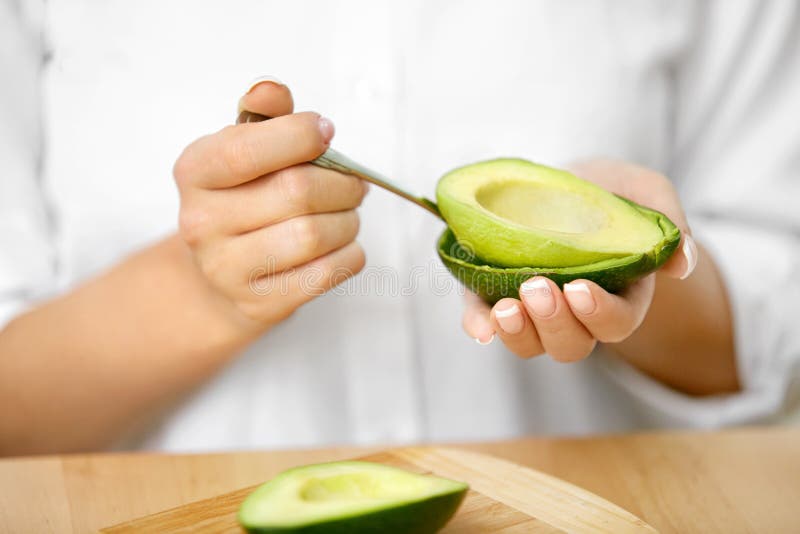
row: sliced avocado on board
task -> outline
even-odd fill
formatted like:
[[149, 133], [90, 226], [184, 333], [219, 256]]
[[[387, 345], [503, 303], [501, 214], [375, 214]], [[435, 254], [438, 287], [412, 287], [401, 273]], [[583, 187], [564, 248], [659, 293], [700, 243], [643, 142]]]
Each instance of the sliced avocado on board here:
[[424, 534], [438, 532], [457, 511], [469, 487], [463, 483], [428, 475], [421, 475], [381, 464], [357, 461], [343, 461], [305, 466], [287, 470], [259, 487], [245, 499], [239, 510], [238, 519], [242, 527], [250, 533], [315, 534], [360, 534], [365, 533]]
[[622, 198], [565, 171], [544, 166], [520, 159], [495, 159], [455, 169], [440, 179], [437, 188], [437, 205], [448, 226], [440, 238], [437, 247], [440, 258], [457, 279], [488, 302], [493, 303], [505, 297], [517, 297], [520, 284], [536, 274], [547, 277], [561, 285], [576, 279], [589, 279], [609, 291], [618, 292], [639, 278], [659, 268], [672, 254], [680, 242], [680, 231], [665, 215]]

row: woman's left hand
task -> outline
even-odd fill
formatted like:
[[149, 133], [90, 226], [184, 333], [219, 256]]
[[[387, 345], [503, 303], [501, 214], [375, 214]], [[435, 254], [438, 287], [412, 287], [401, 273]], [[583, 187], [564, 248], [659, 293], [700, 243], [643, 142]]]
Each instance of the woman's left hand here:
[[[464, 330], [481, 344], [488, 344], [496, 333], [511, 352], [526, 359], [546, 352], [558, 361], [567, 362], [581, 360], [591, 353], [597, 342], [620, 342], [632, 334], [643, 321], [653, 297], [656, 280], [654, 273], [637, 281], [620, 294], [611, 294], [589, 280], [578, 279], [564, 285], [563, 292], [553, 281], [541, 276], [534, 277], [521, 284], [519, 299], [505, 298], [490, 307], [473, 293], [467, 293], [463, 324]], [[627, 163], [599, 160], [579, 164], [572, 167], [574, 173], [619, 195], [664, 213], [681, 229], [682, 237], [678, 250], [660, 270], [666, 276], [683, 279], [689, 276], [697, 263], [697, 248], [692, 237], [676, 191], [669, 180], [657, 172]]]

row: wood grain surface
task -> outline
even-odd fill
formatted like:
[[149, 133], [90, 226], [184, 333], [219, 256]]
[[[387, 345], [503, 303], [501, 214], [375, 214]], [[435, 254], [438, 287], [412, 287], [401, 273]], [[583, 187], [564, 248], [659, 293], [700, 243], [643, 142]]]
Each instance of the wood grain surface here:
[[[655, 530], [628, 512], [594, 494], [546, 474], [483, 454], [450, 448], [428, 447], [396, 449], [359, 458], [363, 460], [390, 465], [418, 473], [431, 474], [469, 483], [471, 487], [461, 508], [444, 529], [444, 533], [477, 534], [492, 532], [530, 532], [602, 534], [654, 534]], [[231, 534], [239, 531], [236, 514], [241, 503], [257, 486], [246, 488], [126, 522], [101, 530], [106, 534], [134, 534], [144, 532], [158, 532], [166, 534], [205, 532], [212, 534]]]
[[[551, 474], [592, 492], [641, 518], [663, 533], [800, 533], [800, 428], [748, 428], [710, 433], [659, 433], [581, 438], [532, 438], [481, 444], [454, 444], [461, 448], [487, 453]], [[378, 447], [291, 451], [276, 451], [178, 455], [143, 453], [73, 455], [0, 459], [0, 533], [94, 532], [105, 527], [263, 482], [284, 469], [297, 465], [353, 457], [378, 452]]]

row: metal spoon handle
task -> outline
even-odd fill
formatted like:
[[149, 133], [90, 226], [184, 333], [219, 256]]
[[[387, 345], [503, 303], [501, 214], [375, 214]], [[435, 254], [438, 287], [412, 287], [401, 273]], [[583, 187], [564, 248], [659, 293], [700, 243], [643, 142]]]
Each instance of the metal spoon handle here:
[[404, 189], [379, 173], [363, 166], [347, 157], [343, 154], [331, 148], [311, 162], [312, 164], [355, 176], [385, 189], [415, 203], [440, 218], [442, 218], [436, 203], [424, 197], [417, 196]]
[[[309, 162], [317, 166], [352, 175], [378, 186], [402, 197], [420, 206], [441, 219], [441, 214], [436, 203], [429, 199], [415, 195], [401, 187], [379, 173], [368, 168], [354, 161], [336, 150], [329, 148], [321, 156]], [[237, 122], [258, 122], [270, 119], [270, 117], [242, 110], [239, 115]]]

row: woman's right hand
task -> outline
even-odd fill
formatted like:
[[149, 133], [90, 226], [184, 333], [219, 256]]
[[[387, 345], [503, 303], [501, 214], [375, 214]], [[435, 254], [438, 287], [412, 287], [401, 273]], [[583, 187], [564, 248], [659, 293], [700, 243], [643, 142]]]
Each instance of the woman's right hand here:
[[292, 92], [284, 85], [268, 79], [256, 84], [240, 100], [239, 109], [272, 117], [269, 121], [233, 125], [197, 140], [186, 148], [175, 164], [174, 175], [180, 194], [180, 235], [191, 250], [197, 264], [212, 286], [232, 304], [230, 308], [234, 318], [257, 328], [264, 328], [283, 320], [301, 305], [360, 271], [365, 263], [364, 251], [355, 240], [360, 225], [356, 210], [367, 191], [367, 185], [359, 179], [306, 163], [322, 154], [329, 146], [335, 130], [331, 121], [311, 112], [293, 113]]

